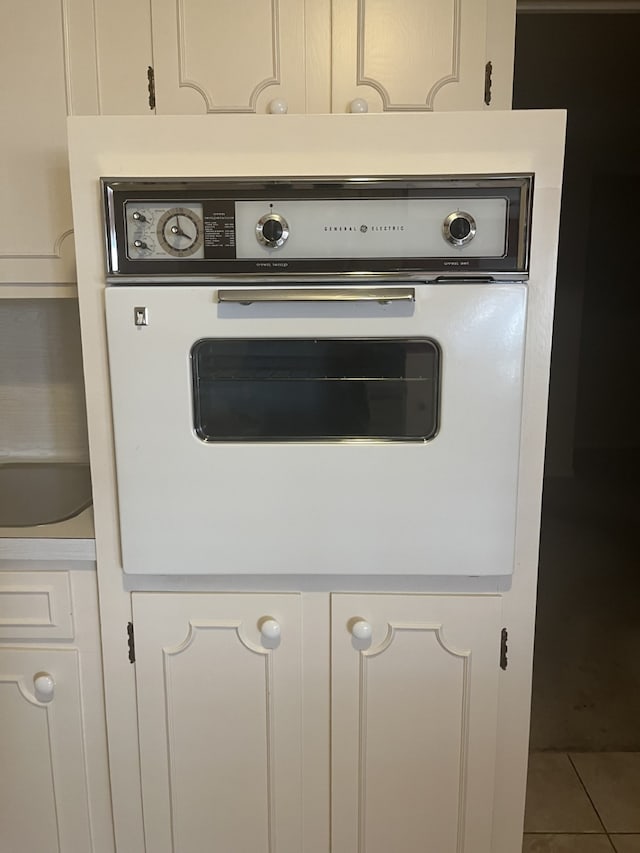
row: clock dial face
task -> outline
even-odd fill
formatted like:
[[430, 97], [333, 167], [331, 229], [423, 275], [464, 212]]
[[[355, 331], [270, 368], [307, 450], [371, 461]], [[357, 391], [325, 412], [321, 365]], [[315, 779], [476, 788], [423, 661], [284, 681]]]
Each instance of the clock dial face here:
[[184, 207], [177, 207], [166, 210], [159, 219], [157, 225], [157, 236], [160, 247], [167, 253], [175, 257], [188, 257], [193, 255], [203, 246], [203, 225], [201, 216], [192, 209]]

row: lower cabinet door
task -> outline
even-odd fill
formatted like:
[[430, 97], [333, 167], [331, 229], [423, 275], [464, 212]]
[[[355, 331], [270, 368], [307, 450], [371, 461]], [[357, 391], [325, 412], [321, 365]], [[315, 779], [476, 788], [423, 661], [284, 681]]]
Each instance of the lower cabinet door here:
[[140, 746], [146, 849], [155, 853], [200, 853], [206, 850], [234, 853], [298, 853], [302, 850], [301, 743], [301, 612], [299, 595], [133, 593]]
[[501, 597], [497, 596], [380, 595], [332, 595], [332, 853], [413, 853], [426, 850], [441, 853], [490, 853], [498, 690]]
[[94, 850], [89, 821], [88, 789], [85, 764], [78, 655], [76, 651], [28, 648], [0, 648], [0, 850], [4, 853], [61, 853]]

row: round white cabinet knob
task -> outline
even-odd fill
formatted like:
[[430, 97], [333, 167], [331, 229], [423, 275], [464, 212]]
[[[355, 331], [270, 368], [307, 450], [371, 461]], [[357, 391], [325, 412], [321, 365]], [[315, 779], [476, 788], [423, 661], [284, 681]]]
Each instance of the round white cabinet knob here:
[[288, 111], [288, 105], [285, 99], [274, 99], [269, 103], [268, 107], [269, 113], [274, 114], [286, 114]]
[[263, 641], [267, 641], [272, 642], [280, 638], [281, 634], [281, 625], [274, 619], [269, 618], [260, 624], [260, 630]]
[[368, 113], [368, 104], [366, 100], [362, 98], [356, 98], [350, 102], [349, 108], [351, 113]]
[[358, 640], [365, 641], [371, 639], [372, 633], [372, 627], [370, 623], [364, 620], [359, 620], [354, 623], [351, 629], [353, 637]]
[[55, 683], [53, 677], [47, 673], [38, 673], [34, 678], [34, 685], [36, 697], [40, 702], [47, 703], [51, 701], [54, 697], [54, 693]]

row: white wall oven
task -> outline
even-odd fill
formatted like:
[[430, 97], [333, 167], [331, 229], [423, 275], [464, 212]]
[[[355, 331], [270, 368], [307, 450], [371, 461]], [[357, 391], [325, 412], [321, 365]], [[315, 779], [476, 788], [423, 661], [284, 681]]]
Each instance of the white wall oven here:
[[108, 265], [106, 309], [123, 570], [132, 574], [421, 575], [508, 575], [513, 571], [525, 330], [532, 175], [319, 179], [103, 179]]

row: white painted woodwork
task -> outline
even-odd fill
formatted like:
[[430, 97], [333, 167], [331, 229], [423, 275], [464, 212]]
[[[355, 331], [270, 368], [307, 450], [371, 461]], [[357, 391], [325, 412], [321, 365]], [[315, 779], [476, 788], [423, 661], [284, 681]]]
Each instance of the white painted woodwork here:
[[84, 388], [77, 301], [72, 299], [1, 299], [0, 304], [0, 453], [0, 461], [49, 459], [58, 461], [84, 462], [88, 456]]
[[69, 576], [69, 572], [41, 572], [21, 571], [15, 572], [1, 571], [0, 576], [0, 640], [47, 639], [73, 639], [74, 634]]
[[[93, 846], [87, 849], [87, 853], [115, 853], [112, 809], [108, 766], [102, 653], [99, 629], [100, 623], [96, 570], [94, 563], [69, 572], [73, 604], [74, 637], [73, 646], [77, 649], [79, 659], [82, 733], [88, 793], [90, 824]], [[55, 679], [56, 700], [60, 693], [61, 685], [59, 675], [54, 671], [48, 670]], [[126, 643], [121, 629], [120, 652], [124, 647], [126, 656]]]
[[193, 0], [151, 0], [154, 64], [156, 84], [156, 112], [160, 114], [205, 113], [264, 113], [269, 111], [269, 103], [275, 100], [285, 101], [290, 112], [305, 112], [304, 6], [297, 0], [244, 0], [241, 11], [233, 0], [214, 0], [206, 4]]
[[[491, 840], [498, 689], [501, 599], [497, 596], [341, 595], [332, 595], [332, 852], [340, 853], [379, 853], [432, 850], [442, 853], [491, 853]], [[372, 638], [359, 637], [364, 620], [371, 625]]]
[[35, 0], [28, 3], [14, 5], [3, 29], [0, 53], [0, 76], [5, 83], [0, 90], [0, 113], [2, 117], [2, 135], [0, 145], [0, 182], [2, 186], [2, 202], [0, 206], [0, 284], [21, 282], [44, 283], [74, 282], [75, 274], [66, 144], [66, 116], [75, 112], [93, 113], [97, 111], [97, 83], [93, 34], [93, 6], [86, 0], [68, 0], [58, 3]]
[[[301, 636], [299, 595], [276, 595], [133, 594], [141, 765], [146, 845], [155, 853], [201, 853], [202, 849], [299, 853], [301, 844]], [[277, 621], [281, 629], [280, 643], [266, 649], [260, 633], [266, 621]]]
[[[29, 561], [27, 570], [22, 570], [18, 561], [0, 559], [0, 790], [0, 848], [3, 853], [76, 853], [114, 853], [112, 820], [108, 774], [106, 735], [95, 567], [73, 571], [49, 570], [47, 562]], [[54, 557], [53, 567], [61, 565]]]
[[167, 114], [233, 112], [275, 112], [268, 107], [274, 101], [286, 101], [289, 112], [349, 112], [351, 103], [366, 100], [371, 111], [414, 111], [483, 109], [485, 63], [491, 59], [498, 76], [492, 108], [510, 108], [514, 38], [515, 0], [338, 0], [301, 3], [294, 0], [252, 0], [244, 5], [242, 14], [227, 0], [204, 4], [189, 0], [151, 0], [157, 112]]
[[95, 40], [97, 56], [98, 112], [104, 115], [152, 115], [149, 103], [148, 78], [147, 70], [153, 63], [150, 7], [148, 2], [139, 3], [128, 0], [98, 0], [94, 3], [95, 17]]
[[508, 110], [512, 107], [515, 41], [516, 7], [514, 0], [487, 0], [486, 60], [491, 62], [492, 68], [490, 94], [490, 104], [482, 107], [486, 110]]
[[0, 283], [0, 300], [25, 299], [60, 299], [77, 298], [77, 288], [75, 282], [38, 284], [33, 282], [26, 283], [15, 282], [11, 284]]
[[331, 20], [332, 14], [331, 9], [333, 0], [304, 0], [304, 36], [306, 99], [305, 111], [309, 113], [331, 113]]
[[[89, 817], [89, 796], [84, 751], [78, 653], [73, 650], [33, 648], [0, 648], [0, 817], [0, 846], [4, 853], [22, 853], [26, 851], [93, 851]], [[53, 699], [43, 702], [36, 697], [34, 678], [46, 673], [54, 678], [55, 688]]]
[[87, 0], [63, 0], [57, 3], [36, 0], [12, 6], [0, 39], [0, 74], [5, 83], [0, 90], [0, 113], [3, 122], [0, 143], [0, 181], [3, 189], [0, 210], [0, 297], [75, 297], [75, 259], [68, 172], [66, 115], [106, 113], [140, 113], [149, 112], [146, 73], [151, 61], [151, 34], [149, 9], [143, 4], [133, 4], [120, 0], [98, 3]]
[[334, 0], [332, 23], [332, 111], [345, 113], [354, 99], [366, 99], [370, 111], [419, 111], [481, 109], [484, 103], [485, 45], [487, 22], [487, 0], [342, 0]]

